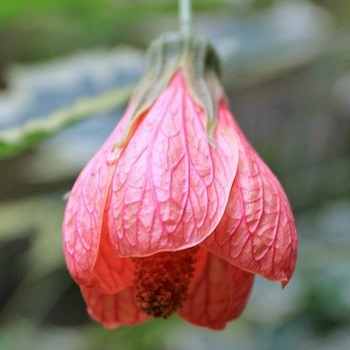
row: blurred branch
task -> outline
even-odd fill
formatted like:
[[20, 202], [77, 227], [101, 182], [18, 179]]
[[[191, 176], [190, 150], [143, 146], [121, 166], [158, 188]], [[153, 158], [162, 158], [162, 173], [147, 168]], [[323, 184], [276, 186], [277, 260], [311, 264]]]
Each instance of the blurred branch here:
[[74, 123], [89, 117], [95, 114], [114, 109], [119, 107], [126, 103], [131, 94], [132, 87], [128, 86], [102, 95], [102, 96], [90, 98], [81, 98], [71, 107], [62, 109], [54, 112], [48, 116], [43, 118], [35, 118], [28, 121], [25, 125], [8, 129], [0, 132], [0, 158], [7, 158], [35, 145], [41, 141], [53, 135]]

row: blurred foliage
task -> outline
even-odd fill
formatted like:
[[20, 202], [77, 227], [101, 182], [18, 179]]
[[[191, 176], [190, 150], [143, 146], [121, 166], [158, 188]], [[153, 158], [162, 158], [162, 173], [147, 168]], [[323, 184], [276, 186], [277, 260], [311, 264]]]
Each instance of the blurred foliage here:
[[[157, 0], [140, 1], [114, 0], [95, 1], [69, 0], [3, 0], [0, 5], [0, 81], [4, 87], [0, 97], [0, 125], [10, 126], [0, 131], [0, 167], [0, 350], [45, 349], [153, 349], [157, 350], [198, 349], [271, 349], [346, 350], [350, 348], [350, 258], [350, 92], [350, 4], [348, 0], [317, 0], [309, 1], [259, 0], [194, 0], [196, 31], [209, 37], [223, 57], [223, 80], [234, 114], [248, 137], [283, 183], [295, 213], [300, 239], [299, 259], [294, 277], [282, 293], [279, 286], [258, 278], [252, 297], [242, 317], [229, 325], [224, 332], [213, 332], [188, 325], [175, 316], [168, 321], [154, 320], [138, 326], [107, 330], [89, 320], [79, 290], [66, 271], [61, 248], [61, 224], [65, 203], [62, 198], [72, 185], [80, 169], [109, 132], [119, 113], [115, 108], [124, 103], [130, 92], [127, 86], [134, 84], [141, 66], [133, 47], [145, 48], [150, 39], [164, 30], [175, 29], [177, 2]], [[114, 48], [126, 44], [132, 47], [126, 51], [110, 54]], [[107, 47], [87, 61], [88, 50]], [[115, 60], [122, 68], [115, 74], [108, 62]], [[77, 51], [81, 52], [76, 60], [64, 59]], [[74, 122], [79, 124], [54, 136]], [[70, 72], [66, 82], [63, 78], [65, 69]], [[21, 118], [12, 120], [18, 108]], [[84, 98], [74, 102], [77, 92]], [[99, 112], [112, 110], [109, 117]], [[111, 80], [113, 73], [118, 84]], [[62, 57], [57, 64], [57, 55]], [[134, 77], [128, 70], [136, 72]]]
[[62, 110], [56, 111], [51, 115], [44, 118], [32, 119], [23, 126], [10, 128], [0, 133], [0, 159], [11, 156], [24, 150], [57, 133], [68, 126], [80, 120], [89, 116], [119, 107], [126, 103], [131, 94], [131, 87], [127, 87], [105, 94], [101, 97], [78, 100], [74, 106]]
[[[41, 0], [19, 1], [5, 0], [0, 9], [0, 38], [3, 48], [0, 54], [0, 60], [37, 60], [79, 49], [91, 47], [95, 45], [114, 45], [120, 42], [126, 42], [135, 41], [140, 34], [134, 31], [133, 24], [139, 21], [147, 21], [148, 16], [153, 16], [159, 13], [175, 13], [177, 6], [177, 1], [127, 1], [59, 0]], [[195, 10], [205, 10], [212, 9], [217, 6], [217, 2], [212, 0], [193, 1]]]

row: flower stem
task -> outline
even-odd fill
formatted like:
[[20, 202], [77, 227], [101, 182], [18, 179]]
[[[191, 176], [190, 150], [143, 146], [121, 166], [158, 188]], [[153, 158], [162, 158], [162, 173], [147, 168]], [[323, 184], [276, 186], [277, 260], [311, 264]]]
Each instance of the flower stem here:
[[179, 12], [180, 32], [185, 36], [190, 36], [191, 34], [192, 21], [191, 6], [191, 0], [179, 0]]

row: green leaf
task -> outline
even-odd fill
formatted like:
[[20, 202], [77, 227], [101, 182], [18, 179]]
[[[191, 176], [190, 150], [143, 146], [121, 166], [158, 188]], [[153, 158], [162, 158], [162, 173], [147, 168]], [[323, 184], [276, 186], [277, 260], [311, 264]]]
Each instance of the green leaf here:
[[21, 152], [30, 147], [34, 146], [41, 141], [57, 133], [72, 124], [78, 121], [86, 118], [98, 113], [117, 108], [126, 103], [131, 95], [132, 88], [131, 86], [109, 92], [98, 97], [90, 98], [81, 98], [71, 107], [62, 109], [54, 112], [48, 116], [43, 118], [37, 118], [29, 120], [26, 124], [20, 127], [14, 127], [0, 132], [0, 159], [9, 157]]

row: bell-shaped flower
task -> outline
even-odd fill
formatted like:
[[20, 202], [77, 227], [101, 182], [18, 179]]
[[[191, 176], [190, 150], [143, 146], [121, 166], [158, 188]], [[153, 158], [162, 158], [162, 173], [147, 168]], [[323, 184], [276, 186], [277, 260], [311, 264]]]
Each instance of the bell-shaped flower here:
[[207, 42], [197, 37], [182, 37], [176, 34], [167, 34], [154, 42], [149, 49], [149, 69], [137, 88], [125, 115], [105, 143], [79, 176], [71, 192], [66, 208], [63, 226], [64, 255], [71, 275], [80, 286], [91, 317], [108, 327], [137, 324], [151, 317], [167, 318], [174, 312], [193, 324], [214, 329], [223, 329], [227, 322], [238, 317], [244, 309], [253, 285], [254, 275], [258, 274], [272, 281], [281, 281], [284, 286], [292, 276], [296, 261], [297, 241], [296, 230], [289, 203], [279, 182], [250, 145], [231, 114], [218, 79], [218, 62], [215, 52]]

